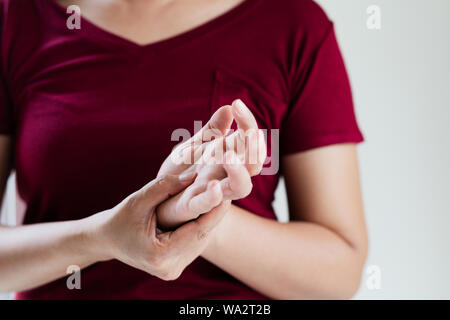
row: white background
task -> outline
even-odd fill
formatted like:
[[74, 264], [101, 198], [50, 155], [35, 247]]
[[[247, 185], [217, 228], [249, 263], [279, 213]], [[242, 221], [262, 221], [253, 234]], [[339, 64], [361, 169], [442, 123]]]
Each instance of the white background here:
[[[358, 117], [366, 142], [360, 146], [360, 162], [362, 174], [362, 183], [370, 241], [370, 251], [367, 265], [378, 265], [381, 269], [381, 290], [368, 290], [365, 274], [357, 299], [450, 299], [450, 109], [450, 0], [318, 0], [335, 24], [341, 46], [351, 78]], [[366, 29], [366, 9], [374, 3], [381, 8], [382, 18], [381, 30], [375, 31]], [[280, 187], [275, 205], [280, 214], [287, 212], [284, 191]]]
[[[370, 237], [370, 251], [367, 266], [376, 265], [381, 269], [381, 290], [369, 290], [366, 284], [369, 275], [364, 274], [360, 290], [355, 299], [450, 299], [450, 196], [450, 153], [449, 149], [450, 127], [450, 0], [318, 0], [335, 23], [338, 36], [351, 78], [358, 117], [366, 142], [360, 146], [360, 158], [363, 189], [367, 221]], [[382, 8], [381, 30], [368, 30], [366, 9], [373, 4]], [[282, 185], [277, 192], [276, 209], [282, 220], [288, 215], [284, 189]], [[14, 200], [6, 201], [10, 212], [14, 212]]]

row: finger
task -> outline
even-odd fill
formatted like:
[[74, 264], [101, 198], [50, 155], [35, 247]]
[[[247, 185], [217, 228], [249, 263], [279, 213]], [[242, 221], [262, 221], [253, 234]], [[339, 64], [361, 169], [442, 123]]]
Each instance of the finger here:
[[192, 141], [189, 141], [184, 144], [180, 146], [175, 150], [171, 153], [170, 158], [169, 156], [172, 165], [180, 166], [181, 170], [185, 170], [195, 164], [201, 163], [202, 160], [205, 153], [210, 146], [208, 144], [200, 142], [196, 144]]
[[223, 201], [221, 204], [210, 211], [200, 216], [196, 221], [196, 227], [198, 232], [202, 232], [205, 234], [207, 234], [213, 230], [219, 223], [229, 210], [230, 201]]
[[231, 110], [231, 106], [227, 105], [220, 108], [213, 114], [211, 118], [205, 126], [198, 132], [194, 135], [193, 140], [196, 143], [201, 143], [213, 140], [213, 138], [217, 138], [226, 135], [228, 131], [231, 127], [233, 120], [233, 115]]
[[138, 197], [137, 198], [141, 205], [151, 208], [156, 206], [171, 196], [177, 194], [191, 184], [195, 180], [196, 174], [195, 172], [189, 172], [180, 176], [172, 175], [166, 175], [155, 179], [151, 182], [142, 188], [137, 192]]
[[226, 150], [233, 150], [239, 155], [245, 155], [245, 164], [251, 176], [259, 174], [262, 169], [265, 160], [267, 155], [267, 150], [265, 136], [263, 130], [255, 130], [251, 129], [246, 132], [246, 137], [243, 137], [235, 132], [225, 138]]
[[226, 150], [226, 144], [225, 142], [227, 137], [223, 137], [212, 142], [207, 144], [203, 144], [203, 146], [207, 146], [204, 148], [204, 152], [201, 157], [202, 157], [198, 163], [209, 165], [221, 164], [223, 163], [223, 159], [224, 153]]
[[225, 147], [224, 148], [225, 151], [233, 151], [240, 155], [245, 155], [246, 147], [246, 134], [247, 133], [242, 130], [238, 130], [225, 137], [224, 140]]
[[167, 167], [169, 162], [173, 165], [181, 166], [182, 170], [183, 170], [190, 165], [200, 161], [206, 147], [203, 143], [206, 142], [224, 137], [228, 132], [233, 121], [233, 115], [231, 111], [231, 106], [223, 106], [216, 111], [206, 125], [201, 129], [191, 138], [175, 147], [168, 160], [166, 160], [160, 170], [160, 172], [164, 172], [163, 168]]
[[258, 127], [257, 122], [255, 118], [252, 113], [244, 103], [242, 100], [238, 99], [232, 103], [232, 112], [237, 124], [238, 129], [245, 132], [252, 129], [257, 131]]
[[260, 167], [258, 173], [261, 171], [267, 157], [267, 150], [266, 137], [263, 131], [262, 130], [258, 130], [258, 161], [260, 165]]
[[189, 210], [194, 216], [198, 216], [207, 212], [208, 212], [220, 204], [223, 198], [222, 190], [219, 181], [215, 180], [209, 182], [205, 191], [199, 194], [192, 198], [189, 202]]
[[213, 209], [207, 213], [204, 214], [195, 220], [188, 223], [180, 227], [171, 233], [170, 238], [173, 243], [180, 243], [185, 246], [188, 244], [193, 245], [199, 241], [203, 241], [207, 236], [218, 224], [221, 221], [228, 211], [230, 203], [230, 201], [224, 201], [218, 206]]
[[254, 176], [260, 173], [262, 169], [267, 153], [267, 149], [265, 141], [265, 137], [262, 130], [258, 130], [256, 131], [251, 131], [248, 137], [248, 142], [246, 148], [245, 164], [251, 176]]
[[251, 191], [253, 186], [252, 184], [250, 175], [247, 169], [240, 161], [234, 152], [229, 151], [225, 155], [225, 159], [224, 168], [227, 174], [227, 178], [223, 179], [221, 182], [221, 186], [223, 194], [223, 198], [227, 200], [235, 200], [243, 198], [247, 196]]

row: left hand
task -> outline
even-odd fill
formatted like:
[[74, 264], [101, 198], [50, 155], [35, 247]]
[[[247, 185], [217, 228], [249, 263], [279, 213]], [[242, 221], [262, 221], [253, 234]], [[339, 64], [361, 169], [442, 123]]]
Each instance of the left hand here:
[[158, 205], [190, 185], [195, 177], [195, 173], [182, 176], [168, 175], [159, 177], [129, 196], [113, 208], [102, 212], [88, 218], [90, 246], [95, 247], [102, 261], [116, 259], [135, 268], [165, 280], [173, 280], [179, 277], [183, 270], [204, 251], [210, 240], [210, 235], [229, 210], [230, 201], [225, 201], [194, 221], [185, 224], [174, 231], [162, 233], [157, 229], [156, 216], [156, 209]]

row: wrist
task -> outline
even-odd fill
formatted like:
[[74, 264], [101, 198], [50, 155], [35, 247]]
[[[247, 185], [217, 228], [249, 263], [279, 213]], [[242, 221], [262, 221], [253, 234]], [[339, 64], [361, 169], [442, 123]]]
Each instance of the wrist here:
[[109, 251], [109, 246], [110, 242], [108, 239], [107, 225], [111, 215], [111, 211], [107, 210], [93, 215], [83, 219], [79, 221], [82, 225], [82, 229], [83, 247], [88, 257], [91, 261], [93, 263], [110, 260], [114, 258], [110, 249]]
[[230, 205], [228, 211], [223, 218], [215, 228], [211, 231], [210, 238], [208, 245], [202, 254], [202, 257], [210, 261], [214, 261], [214, 255], [221, 251], [219, 250], [226, 242], [228, 231], [233, 222], [234, 216], [234, 205]]

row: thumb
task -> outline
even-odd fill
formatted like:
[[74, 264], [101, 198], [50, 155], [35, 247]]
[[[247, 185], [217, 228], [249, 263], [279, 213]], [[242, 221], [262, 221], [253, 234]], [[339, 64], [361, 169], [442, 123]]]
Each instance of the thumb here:
[[238, 129], [243, 131], [245, 134], [249, 130], [257, 130], [258, 126], [257, 122], [253, 114], [250, 110], [244, 103], [242, 100], [238, 99], [232, 103], [232, 112], [237, 124]]
[[177, 175], [165, 175], [157, 178], [152, 181], [136, 192], [136, 195], [140, 204], [141, 205], [147, 208], [153, 208], [157, 206], [164, 201], [173, 195], [177, 194], [188, 186], [194, 181], [196, 176], [196, 172], [189, 172], [179, 176]]
[[221, 204], [210, 211], [202, 215], [198, 218], [185, 224], [171, 233], [171, 238], [174, 243], [179, 243], [183, 244], [190, 243], [195, 246], [199, 242], [203, 242], [210, 232], [217, 226], [227, 213], [230, 207], [231, 201], [223, 201]]
[[231, 106], [223, 106], [216, 111], [206, 125], [198, 132], [194, 135], [193, 140], [194, 143], [202, 143], [206, 141], [209, 141], [220, 136], [225, 136], [230, 128], [233, 121], [233, 115], [231, 110]]

